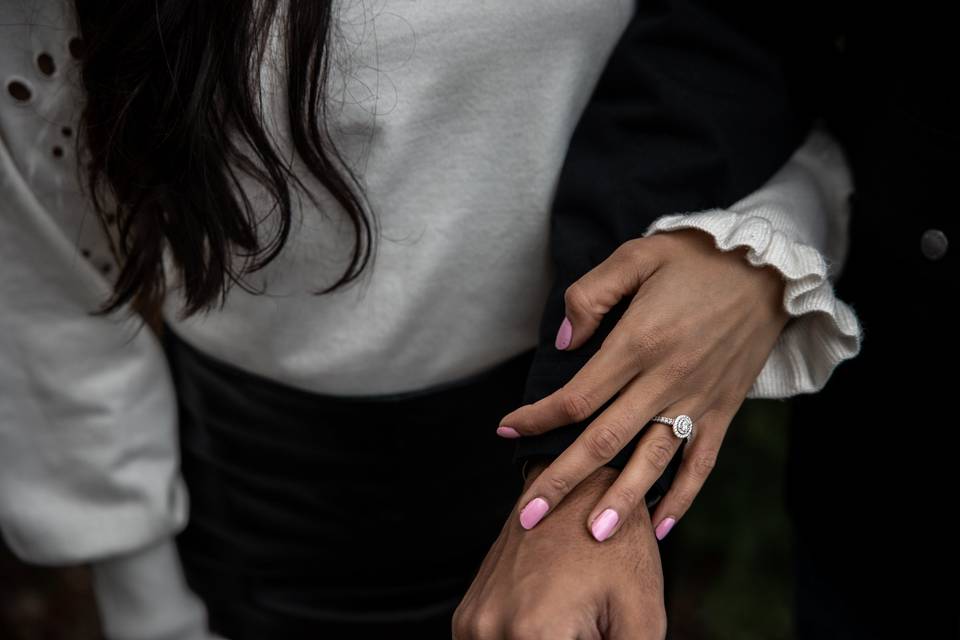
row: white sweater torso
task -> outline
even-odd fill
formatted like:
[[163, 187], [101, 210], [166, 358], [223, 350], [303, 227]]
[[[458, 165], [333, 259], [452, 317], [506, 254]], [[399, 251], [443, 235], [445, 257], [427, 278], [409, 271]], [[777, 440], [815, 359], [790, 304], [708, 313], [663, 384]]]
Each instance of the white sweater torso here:
[[[573, 129], [612, 50], [633, 14], [632, 0], [562, 0], [550, 3], [382, 0], [374, 3], [347, 2], [340, 17], [341, 30], [331, 42], [330, 119], [334, 140], [364, 181], [364, 191], [381, 226], [375, 258], [355, 284], [320, 297], [309, 293], [332, 283], [345, 269], [353, 241], [352, 228], [327, 192], [300, 172], [320, 196], [324, 211], [307, 204], [297, 213], [289, 244], [274, 263], [247, 279], [260, 295], [234, 288], [221, 312], [177, 321], [180, 295], [169, 295], [164, 316], [179, 335], [203, 350], [240, 367], [300, 388], [337, 395], [368, 395], [420, 389], [475, 374], [536, 344], [540, 316], [553, 276], [548, 250], [550, 202]], [[275, 113], [284, 113], [282, 87], [266, 92]]]

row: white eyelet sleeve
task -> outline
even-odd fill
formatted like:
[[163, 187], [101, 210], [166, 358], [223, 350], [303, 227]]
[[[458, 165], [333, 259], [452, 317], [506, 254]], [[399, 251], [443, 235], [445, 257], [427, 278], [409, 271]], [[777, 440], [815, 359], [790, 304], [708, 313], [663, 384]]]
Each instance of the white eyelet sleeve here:
[[756, 398], [781, 398], [821, 390], [839, 362], [857, 356], [861, 342], [861, 326], [852, 308], [834, 295], [833, 283], [840, 274], [846, 255], [850, 196], [853, 190], [852, 178], [843, 153], [836, 141], [823, 128], [817, 127], [783, 167], [760, 189], [728, 208], [663, 216], [652, 223], [644, 235], [687, 228], [696, 228], [713, 235], [718, 250], [727, 251], [747, 246], [746, 258], [755, 266], [771, 265], [785, 278], [784, 306], [791, 317], [747, 397]]
[[[10, 549], [23, 560], [42, 565], [65, 565], [92, 562], [97, 598], [108, 639], [115, 640], [150, 640], [200, 638], [206, 625], [204, 608], [183, 583], [171, 536], [185, 526], [188, 497], [178, 471], [175, 398], [164, 355], [154, 335], [134, 318], [88, 316], [108, 289], [106, 280], [81, 254], [31, 194], [0, 143], [0, 352], [0, 528]], [[150, 593], [139, 600], [132, 595], [149, 588]]]
[[104, 633], [109, 640], [190, 640], [208, 637], [205, 607], [185, 584], [172, 537], [187, 524], [187, 492], [179, 471], [176, 400], [171, 376], [159, 340], [136, 318], [119, 313], [104, 317], [89, 315], [108, 294], [116, 269], [102, 232], [78, 183], [75, 137], [80, 102], [71, 49], [75, 36], [67, 4], [58, 1], [0, 2], [0, 328], [0, 532], [13, 553], [26, 562], [43, 565], [91, 564]]

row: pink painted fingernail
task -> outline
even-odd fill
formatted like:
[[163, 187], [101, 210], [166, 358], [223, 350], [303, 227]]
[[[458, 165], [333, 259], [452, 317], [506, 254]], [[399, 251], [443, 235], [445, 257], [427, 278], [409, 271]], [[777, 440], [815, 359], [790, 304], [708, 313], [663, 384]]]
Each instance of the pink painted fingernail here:
[[618, 522], [619, 518], [618, 514], [615, 510], [608, 508], [601, 513], [594, 521], [591, 527], [591, 531], [594, 537], [598, 542], [602, 542], [609, 537]]
[[529, 502], [520, 512], [520, 522], [522, 527], [528, 530], [534, 527], [543, 517], [549, 509], [549, 505], [543, 498], [537, 497]]
[[517, 438], [521, 436], [519, 432], [513, 428], [508, 426], [499, 426], [495, 432], [500, 436], [506, 438]]
[[669, 517], [663, 520], [655, 529], [655, 533], [658, 540], [663, 540], [666, 536], [671, 530], [676, 522], [675, 518]]
[[572, 326], [568, 318], [565, 317], [558, 331], [555, 342], [555, 347], [560, 350], [566, 349], [570, 345], [572, 334]]

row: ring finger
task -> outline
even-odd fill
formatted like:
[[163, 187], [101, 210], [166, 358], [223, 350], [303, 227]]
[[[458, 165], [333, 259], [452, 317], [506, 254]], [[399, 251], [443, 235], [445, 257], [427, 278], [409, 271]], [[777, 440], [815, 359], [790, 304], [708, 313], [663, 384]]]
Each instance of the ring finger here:
[[523, 494], [520, 504], [524, 505], [519, 514], [520, 522], [524, 529], [531, 529], [576, 486], [582, 481], [613, 458], [628, 444], [654, 414], [655, 408], [664, 404], [664, 385], [656, 375], [637, 377], [627, 385], [614, 402], [601, 413], [574, 442], [544, 469]]
[[[643, 503], [647, 492], [664, 472], [685, 439], [676, 435], [672, 426], [654, 421], [649, 427], [618, 478], [607, 490], [588, 517], [587, 525], [595, 539], [602, 542], [613, 535], [627, 516], [632, 513]], [[683, 406], [676, 405], [667, 409], [659, 415], [672, 418], [684, 415], [692, 417], [699, 414], [691, 412], [691, 402], [685, 402]]]

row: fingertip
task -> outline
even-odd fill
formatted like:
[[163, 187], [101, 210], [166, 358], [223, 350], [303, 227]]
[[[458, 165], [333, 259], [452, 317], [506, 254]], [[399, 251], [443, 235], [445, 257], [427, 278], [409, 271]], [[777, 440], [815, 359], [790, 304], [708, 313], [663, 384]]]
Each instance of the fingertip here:
[[504, 418], [498, 425], [497, 430], [498, 435], [503, 435], [500, 430], [512, 430], [520, 433], [517, 427], [519, 423], [517, 420]]
[[555, 347], [559, 350], [566, 350], [570, 345], [572, 338], [572, 325], [568, 317], [565, 316], [558, 330], [555, 340]]
[[522, 434], [512, 427], [503, 425], [502, 425], [497, 428], [496, 432], [500, 437], [512, 439], [521, 437]]
[[549, 505], [546, 500], [540, 497], [536, 497], [525, 505], [520, 512], [520, 523], [523, 528], [527, 530], [531, 529], [543, 519], [549, 509]]
[[[516, 409], [501, 419], [497, 429], [499, 434], [501, 429], [515, 431], [517, 436], [502, 434], [505, 437], [529, 436], [536, 435], [545, 430], [548, 430], [555, 427], [546, 426], [547, 420], [543, 417], [544, 413], [541, 409], [535, 408], [534, 403], [525, 405]], [[507, 430], [507, 434], [511, 433]]]
[[667, 517], [660, 522], [656, 527], [655, 534], [658, 541], [663, 540], [670, 532], [676, 523], [676, 519], [672, 517]]
[[602, 542], [612, 536], [619, 521], [619, 515], [615, 509], [607, 508], [596, 518], [590, 526], [591, 533], [598, 542]]

